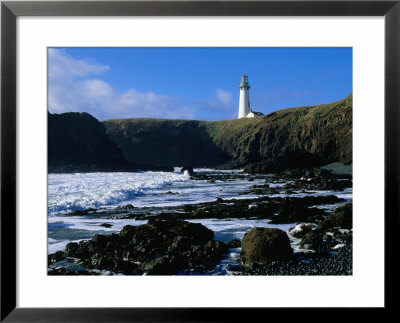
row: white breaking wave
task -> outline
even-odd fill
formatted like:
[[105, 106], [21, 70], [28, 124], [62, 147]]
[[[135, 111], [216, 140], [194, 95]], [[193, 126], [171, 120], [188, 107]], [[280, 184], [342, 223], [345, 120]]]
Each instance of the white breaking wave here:
[[48, 214], [52, 216], [76, 210], [113, 206], [130, 203], [137, 207], [163, 207], [214, 201], [218, 197], [226, 199], [235, 198], [257, 198], [255, 194], [240, 195], [240, 193], [246, 191], [251, 185], [262, 184], [264, 180], [255, 180], [251, 183], [246, 179], [231, 181], [222, 181], [216, 180], [216, 183], [210, 183], [206, 180], [193, 180], [187, 175], [176, 172], [142, 172], [138, 173], [89, 173], [67, 174], [49, 174], [48, 181]]
[[48, 210], [49, 214], [84, 209], [92, 207], [95, 208], [116, 205], [122, 202], [131, 200], [152, 190], [159, 189], [174, 183], [189, 181], [188, 177], [182, 174], [161, 172], [149, 172], [127, 173], [118, 172], [120, 173], [88, 173], [66, 174], [49, 174], [48, 179]]

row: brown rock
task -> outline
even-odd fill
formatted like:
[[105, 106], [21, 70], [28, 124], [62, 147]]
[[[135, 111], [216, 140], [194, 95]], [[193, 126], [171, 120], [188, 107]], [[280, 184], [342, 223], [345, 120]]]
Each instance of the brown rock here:
[[293, 253], [287, 234], [283, 231], [279, 229], [267, 228], [261, 228], [257, 227], [252, 229], [246, 233], [241, 243], [242, 249], [240, 257], [243, 265], [246, 266], [250, 266], [253, 264], [258, 264], [263, 265], [271, 261], [278, 260], [289, 260]]

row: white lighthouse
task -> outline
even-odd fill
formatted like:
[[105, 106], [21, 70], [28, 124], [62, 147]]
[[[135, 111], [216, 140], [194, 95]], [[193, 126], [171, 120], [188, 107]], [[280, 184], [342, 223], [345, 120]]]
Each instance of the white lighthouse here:
[[249, 92], [250, 86], [248, 82], [248, 76], [244, 74], [243, 73], [239, 87], [240, 88], [239, 109], [238, 118], [242, 118], [247, 117], [250, 112], [251, 113]]

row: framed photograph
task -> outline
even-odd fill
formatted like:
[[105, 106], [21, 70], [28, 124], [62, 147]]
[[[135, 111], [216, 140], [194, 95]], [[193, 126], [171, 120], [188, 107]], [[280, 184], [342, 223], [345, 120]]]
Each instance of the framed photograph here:
[[2, 51], [1, 146], [1, 320], [12, 322], [33, 320], [78, 322], [89, 321], [234, 321], [247, 313], [274, 308], [372, 308], [389, 309], [394, 305], [388, 290], [399, 281], [393, 273], [394, 238], [398, 233], [398, 159], [400, 4], [396, 1], [145, 1], [41, 2], [3, 1], [1, 8]]

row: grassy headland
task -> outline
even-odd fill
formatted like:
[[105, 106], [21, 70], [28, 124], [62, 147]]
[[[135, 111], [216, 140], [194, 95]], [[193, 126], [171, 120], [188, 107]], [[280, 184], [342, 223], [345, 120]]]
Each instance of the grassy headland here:
[[221, 166], [229, 168], [246, 167], [250, 171], [266, 171], [295, 166], [303, 167], [320, 165], [335, 162], [352, 163], [352, 93], [347, 98], [327, 104], [285, 109], [274, 112], [268, 115], [252, 119], [226, 120], [213, 122], [189, 120], [143, 119], [116, 119], [104, 121], [107, 136], [120, 148], [125, 158], [132, 163], [145, 163], [168, 166], [189, 165], [196, 167], [206, 166], [210, 167]]

